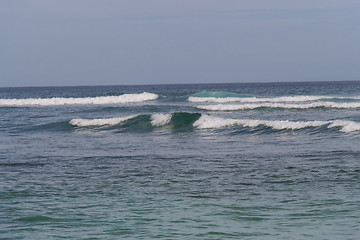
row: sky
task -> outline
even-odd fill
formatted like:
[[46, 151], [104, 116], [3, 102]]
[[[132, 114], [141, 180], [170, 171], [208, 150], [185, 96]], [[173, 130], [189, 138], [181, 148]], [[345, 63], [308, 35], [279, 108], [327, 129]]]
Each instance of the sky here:
[[164, 84], [203, 83], [278, 82], [360, 80], [360, 0], [354, 0], [101, 0], [0, 0], [0, 87], [43, 86]]

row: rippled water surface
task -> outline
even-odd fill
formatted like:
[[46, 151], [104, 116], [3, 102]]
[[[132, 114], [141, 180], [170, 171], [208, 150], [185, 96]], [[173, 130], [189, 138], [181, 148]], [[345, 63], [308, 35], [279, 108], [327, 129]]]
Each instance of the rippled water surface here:
[[332, 82], [322, 83], [177, 85], [44, 88], [0, 88], [0, 239], [301, 239], [360, 239], [360, 82]]

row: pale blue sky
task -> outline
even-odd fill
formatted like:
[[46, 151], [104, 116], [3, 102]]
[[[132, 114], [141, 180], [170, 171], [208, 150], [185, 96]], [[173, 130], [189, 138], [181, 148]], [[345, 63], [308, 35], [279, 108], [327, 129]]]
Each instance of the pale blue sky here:
[[0, 0], [0, 87], [15, 86], [113, 85], [138, 84], [252, 82], [287, 81], [317, 81], [360, 80], [360, 1], [354, 0], [184, 0]]

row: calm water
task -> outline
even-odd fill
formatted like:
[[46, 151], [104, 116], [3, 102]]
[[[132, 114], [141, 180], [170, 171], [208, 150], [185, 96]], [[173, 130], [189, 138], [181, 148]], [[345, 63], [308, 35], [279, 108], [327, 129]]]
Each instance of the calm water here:
[[82, 87], [34, 88], [0, 88], [0, 239], [343, 239], [360, 239], [360, 82], [332, 82], [327, 83], [237, 84]]

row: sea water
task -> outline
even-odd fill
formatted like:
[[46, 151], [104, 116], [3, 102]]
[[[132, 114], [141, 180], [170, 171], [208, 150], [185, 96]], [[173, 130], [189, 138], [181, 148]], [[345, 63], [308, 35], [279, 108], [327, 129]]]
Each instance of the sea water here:
[[0, 88], [0, 239], [343, 239], [360, 239], [360, 82], [324, 82], [316, 83], [211, 84], [183, 85], [64, 87], [14, 88]]

